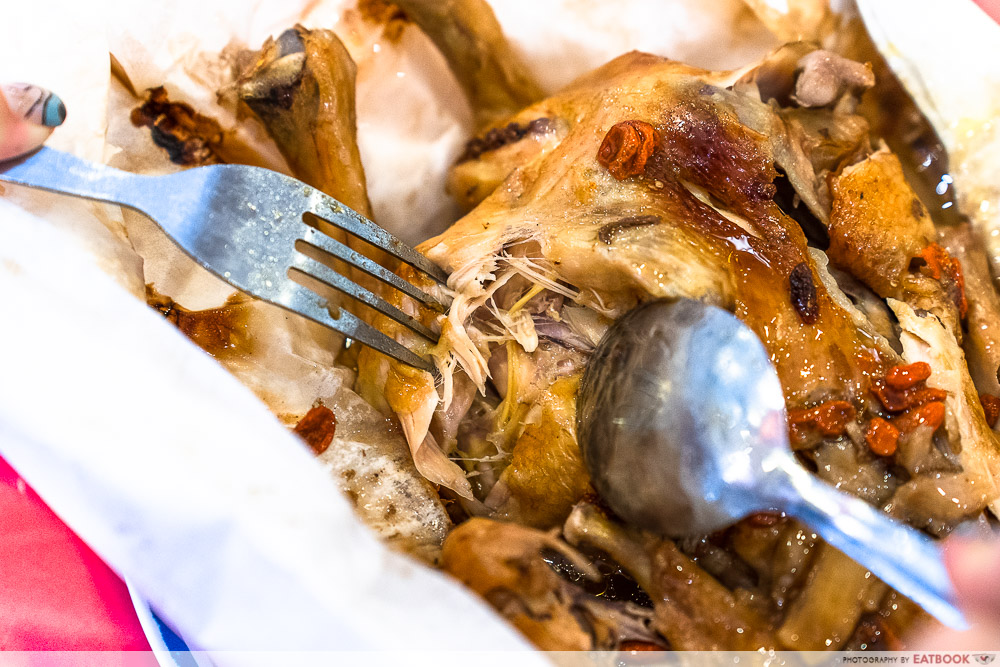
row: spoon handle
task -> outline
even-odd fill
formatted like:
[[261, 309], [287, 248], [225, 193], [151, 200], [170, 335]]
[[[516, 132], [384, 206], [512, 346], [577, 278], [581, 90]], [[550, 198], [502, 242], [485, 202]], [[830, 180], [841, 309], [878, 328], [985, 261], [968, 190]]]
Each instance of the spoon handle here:
[[824, 483], [791, 461], [782, 471], [789, 476], [794, 494], [783, 499], [786, 512], [806, 523], [830, 544], [866, 568], [887, 584], [919, 605], [945, 625], [959, 630], [969, 628], [961, 612], [955, 605], [953, 589], [938, 547], [931, 539], [913, 528], [895, 520], [863, 501]]

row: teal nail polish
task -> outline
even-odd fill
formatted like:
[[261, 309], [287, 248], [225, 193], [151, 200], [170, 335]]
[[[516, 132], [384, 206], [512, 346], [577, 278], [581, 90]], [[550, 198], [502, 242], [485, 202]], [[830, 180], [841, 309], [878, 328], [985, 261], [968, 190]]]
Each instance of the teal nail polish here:
[[48, 127], [56, 127], [62, 124], [66, 117], [66, 107], [60, 98], [53, 93], [49, 93], [44, 105], [42, 117], [42, 124]]

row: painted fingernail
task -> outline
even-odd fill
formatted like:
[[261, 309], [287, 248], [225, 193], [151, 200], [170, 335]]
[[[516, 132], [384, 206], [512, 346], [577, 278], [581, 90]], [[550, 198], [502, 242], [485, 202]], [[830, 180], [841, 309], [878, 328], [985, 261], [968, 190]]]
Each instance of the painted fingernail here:
[[43, 105], [42, 118], [42, 124], [48, 127], [56, 127], [60, 125], [65, 121], [66, 115], [66, 108], [62, 100], [58, 96], [53, 93], [48, 93], [48, 97]]
[[12, 111], [20, 115], [29, 122], [47, 127], [57, 127], [65, 121], [66, 115], [66, 107], [59, 96], [43, 88], [30, 84], [15, 83], [0, 86], [0, 90], [4, 95]]

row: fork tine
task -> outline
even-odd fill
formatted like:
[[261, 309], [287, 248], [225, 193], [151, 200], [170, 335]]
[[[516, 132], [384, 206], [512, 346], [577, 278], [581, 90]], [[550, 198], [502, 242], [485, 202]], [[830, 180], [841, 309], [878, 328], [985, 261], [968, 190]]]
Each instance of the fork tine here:
[[282, 290], [282, 296], [275, 303], [340, 333], [357, 342], [364, 344], [401, 362], [433, 374], [437, 370], [431, 362], [419, 356], [395, 340], [384, 334], [343, 308], [339, 309], [338, 316], [334, 317], [330, 312], [323, 298], [308, 288], [289, 280]]
[[434, 332], [418, 321], [363, 287], [351, 281], [340, 274], [319, 262], [301, 253], [297, 253], [291, 267], [369, 306], [414, 331], [433, 343], [438, 343], [438, 337]]
[[369, 275], [388, 284], [429, 307], [440, 312], [446, 311], [450, 306], [451, 301], [450, 297], [439, 298], [420, 289], [384, 267], [316, 229], [309, 226], [304, 235], [303, 241], [309, 245], [314, 247], [363, 271]]
[[447, 284], [447, 273], [424, 256], [369, 220], [332, 198], [315, 189], [309, 188], [308, 198], [310, 205], [309, 212], [345, 231], [385, 251], [406, 263], [422, 271], [443, 285]]

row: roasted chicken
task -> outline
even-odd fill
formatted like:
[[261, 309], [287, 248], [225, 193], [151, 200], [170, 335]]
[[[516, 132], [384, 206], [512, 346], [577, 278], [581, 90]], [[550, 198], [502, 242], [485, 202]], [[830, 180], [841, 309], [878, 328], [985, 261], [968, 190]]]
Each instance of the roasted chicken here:
[[[546, 98], [481, 0], [400, 0], [393, 19], [413, 23], [436, 43], [468, 99], [478, 128], [449, 174], [447, 188], [466, 214], [419, 249], [451, 275], [446, 289], [404, 266], [398, 273], [426, 290], [446, 290], [453, 304], [446, 314], [426, 310], [397, 292], [383, 296], [442, 335], [434, 346], [387, 318], [369, 315], [379, 328], [435, 361], [437, 376], [407, 367], [369, 349], [358, 352], [355, 391], [340, 386], [323, 403], [290, 419], [341, 483], [365, 520], [400, 548], [438, 565], [480, 595], [542, 649], [761, 649], [895, 648], [920, 611], [801, 525], [781, 515], [756, 514], [719, 533], [670, 541], [626, 525], [608, 510], [591, 487], [575, 435], [576, 391], [587, 358], [611, 322], [645, 300], [685, 296], [729, 309], [761, 337], [778, 372], [785, 395], [791, 448], [812, 473], [936, 537], [1000, 510], [1000, 443], [993, 428], [1000, 416], [1000, 305], [977, 229], [937, 215], [921, 198], [901, 124], [884, 120], [885, 65], [855, 46], [823, 51], [813, 42], [792, 42], [751, 66], [732, 71], [707, 71], [648, 53], [628, 52]], [[353, 62], [333, 32], [296, 27], [266, 43], [234, 85], [243, 111], [258, 117], [293, 174], [371, 216], [355, 131]], [[771, 27], [786, 39], [816, 38], [834, 21], [824, 6], [803, 0], [792, 3], [796, 20]], [[204, 340], [217, 340], [216, 313], [182, 311], [168, 300], [150, 300]], [[767, 24], [776, 21], [766, 3], [748, 2]], [[234, 316], [257, 305], [233, 303], [223, 315]]]
[[[424, 243], [420, 249], [450, 272], [454, 304], [445, 317], [423, 314], [442, 328], [441, 344], [431, 349], [442, 381], [365, 350], [359, 359], [361, 393], [400, 418], [419, 471], [457, 500], [467, 514], [571, 534], [567, 518], [591, 492], [574, 437], [575, 386], [590, 350], [608, 324], [645, 299], [683, 297], [701, 299], [731, 310], [756, 332], [768, 350], [784, 387], [793, 450], [817, 475], [938, 536], [996, 504], [1000, 451], [961, 348], [970, 303], [959, 247], [942, 238], [899, 164], [857, 111], [858, 97], [875, 82], [869, 67], [804, 44], [790, 44], [755, 66], [731, 72], [708, 72], [649, 54], [629, 53], [479, 134], [451, 173], [450, 190], [471, 210], [443, 234]], [[643, 555], [630, 557], [632, 575], [657, 602], [652, 626], [671, 648], [823, 648], [848, 645], [865, 614], [886, 619], [887, 589], [835, 551], [817, 543], [792, 575], [773, 571], [774, 560], [789, 563], [792, 542], [778, 535], [803, 529], [781, 518], [774, 527], [734, 530], [685, 545], [639, 536]], [[478, 575], [446, 556], [445, 563], [478, 591], [497, 566], [480, 561]], [[539, 641], [521, 609], [507, 602], [496, 606]], [[383, 319], [379, 324], [416, 348], [420, 343]], [[480, 592], [495, 601], [501, 584]], [[976, 295], [977, 305], [995, 313], [995, 306]], [[733, 617], [719, 628], [719, 609]]]

